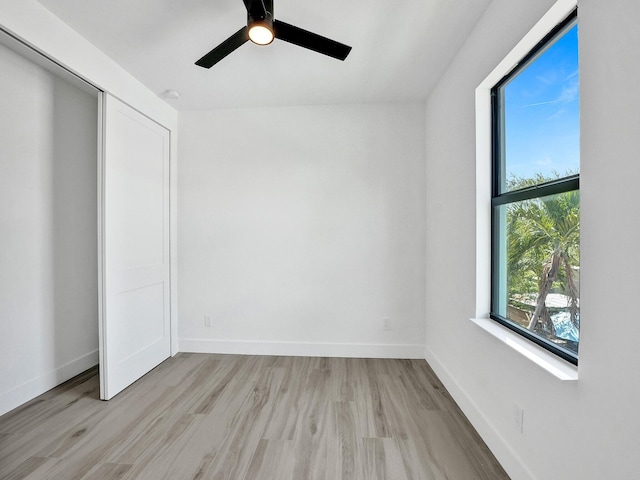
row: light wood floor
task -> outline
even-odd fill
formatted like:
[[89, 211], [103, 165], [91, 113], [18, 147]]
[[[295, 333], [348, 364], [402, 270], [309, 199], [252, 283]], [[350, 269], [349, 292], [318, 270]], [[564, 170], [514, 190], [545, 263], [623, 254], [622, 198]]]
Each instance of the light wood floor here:
[[97, 369], [92, 369], [0, 418], [0, 479], [104, 480], [120, 479], [339, 480], [403, 480], [426, 479], [448, 480], [509, 479], [425, 361], [180, 354], [168, 360], [109, 402], [99, 402]]

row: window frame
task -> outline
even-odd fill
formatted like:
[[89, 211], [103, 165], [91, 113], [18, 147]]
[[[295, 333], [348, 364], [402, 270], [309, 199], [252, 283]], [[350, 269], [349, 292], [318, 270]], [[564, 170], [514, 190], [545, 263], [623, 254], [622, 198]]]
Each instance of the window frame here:
[[503, 181], [505, 159], [502, 144], [502, 130], [504, 110], [499, 89], [528, 67], [531, 62], [553, 42], [577, 24], [577, 7], [564, 20], [559, 23], [546, 35], [490, 89], [491, 111], [491, 257], [490, 265], [491, 277], [490, 310], [488, 317], [574, 365], [578, 365], [578, 355], [563, 349], [503, 316], [496, 313], [498, 304], [501, 261], [499, 254], [501, 224], [497, 206], [579, 190], [580, 173], [532, 186], [512, 191], [500, 192]]

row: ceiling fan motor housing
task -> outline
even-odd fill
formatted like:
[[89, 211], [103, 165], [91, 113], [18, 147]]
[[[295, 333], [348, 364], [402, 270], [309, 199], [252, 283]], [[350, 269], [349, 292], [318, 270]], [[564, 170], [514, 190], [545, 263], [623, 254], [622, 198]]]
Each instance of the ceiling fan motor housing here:
[[247, 25], [249, 38], [255, 43], [259, 45], [266, 45], [271, 43], [275, 36], [274, 30], [273, 5], [273, 0], [254, 0], [248, 5], [247, 14]]
[[260, 25], [264, 26], [273, 32], [273, 0], [254, 0], [247, 11], [247, 24], [249, 28], [255, 25]]
[[248, 13], [248, 17], [247, 24], [249, 28], [255, 26], [263, 26], [273, 32], [273, 18], [270, 12], [266, 12], [268, 13], [264, 16], [255, 17]]

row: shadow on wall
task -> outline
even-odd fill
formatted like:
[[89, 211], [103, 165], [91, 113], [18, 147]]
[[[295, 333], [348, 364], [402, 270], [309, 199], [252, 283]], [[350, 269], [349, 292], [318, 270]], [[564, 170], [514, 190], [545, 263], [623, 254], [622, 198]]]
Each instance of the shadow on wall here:
[[[51, 273], [54, 333], [54, 364], [59, 368], [77, 359], [79, 354], [88, 353], [98, 349], [98, 281], [97, 258], [97, 165], [98, 101], [95, 95], [84, 91], [53, 75], [52, 89], [53, 103], [51, 124], [52, 128], [52, 154], [53, 168], [51, 172], [52, 192], [51, 206], [52, 238], [50, 257], [53, 263]], [[66, 381], [65, 377], [57, 381]]]

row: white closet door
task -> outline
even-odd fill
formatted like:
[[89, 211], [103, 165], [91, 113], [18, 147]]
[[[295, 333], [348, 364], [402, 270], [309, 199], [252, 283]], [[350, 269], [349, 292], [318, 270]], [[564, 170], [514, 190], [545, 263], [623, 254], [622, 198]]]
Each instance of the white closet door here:
[[101, 398], [107, 401], [170, 356], [169, 225], [169, 131], [125, 104], [107, 94], [103, 94], [102, 129], [102, 157], [99, 183], [101, 188], [99, 213], [100, 221], [100, 368]]

